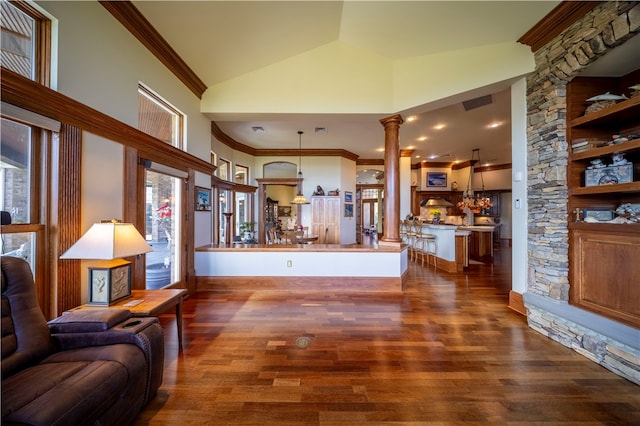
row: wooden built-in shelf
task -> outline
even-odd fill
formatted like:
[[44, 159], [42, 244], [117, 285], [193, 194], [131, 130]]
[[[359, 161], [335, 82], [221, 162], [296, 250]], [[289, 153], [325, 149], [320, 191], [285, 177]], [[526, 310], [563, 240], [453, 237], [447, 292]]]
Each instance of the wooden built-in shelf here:
[[616, 104], [598, 111], [590, 113], [572, 120], [570, 121], [569, 126], [572, 127], [578, 127], [588, 125], [601, 125], [610, 121], [625, 122], [628, 120], [632, 120], [636, 121], [640, 115], [640, 96], [637, 96], [630, 99], [618, 102]]
[[615, 153], [620, 152], [626, 152], [634, 150], [640, 150], [640, 139], [635, 139], [630, 141], [629, 141], [607, 146], [589, 149], [589, 150], [577, 153], [572, 153], [571, 158], [572, 161], [585, 160], [596, 158]]
[[570, 194], [574, 196], [581, 195], [605, 194], [614, 193], [640, 192], [640, 181], [635, 181], [633, 182], [625, 183], [608, 185], [604, 185], [585, 187], [578, 187], [570, 189]]
[[568, 230], [595, 231], [606, 233], [633, 233], [635, 234], [640, 233], [640, 223], [605, 223], [583, 222], [568, 222]]

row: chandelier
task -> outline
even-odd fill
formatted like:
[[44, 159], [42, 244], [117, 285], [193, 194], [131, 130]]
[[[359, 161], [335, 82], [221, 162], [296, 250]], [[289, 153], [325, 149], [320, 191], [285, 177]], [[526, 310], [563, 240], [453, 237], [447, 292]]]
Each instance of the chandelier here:
[[[302, 193], [302, 183], [300, 180], [299, 184], [300, 190], [293, 199], [290, 203], [291, 204], [301, 205], [302, 204], [309, 204], [309, 202]], [[304, 131], [298, 131], [299, 139], [299, 156], [298, 175], [297, 173], [298, 179], [302, 179], [303, 175], [301, 169], [301, 137]]]
[[471, 191], [471, 178], [474, 169], [473, 167], [475, 157], [477, 153], [477, 163], [480, 163], [480, 158], [479, 149], [477, 148], [472, 150], [471, 167], [470, 169], [468, 182], [466, 190], [463, 195], [463, 200], [457, 203], [457, 207], [461, 210], [467, 208], [475, 214], [481, 213], [483, 209], [493, 207], [493, 202], [485, 194], [485, 190], [482, 170], [480, 171], [481, 183], [482, 185], [480, 194], [476, 194]]

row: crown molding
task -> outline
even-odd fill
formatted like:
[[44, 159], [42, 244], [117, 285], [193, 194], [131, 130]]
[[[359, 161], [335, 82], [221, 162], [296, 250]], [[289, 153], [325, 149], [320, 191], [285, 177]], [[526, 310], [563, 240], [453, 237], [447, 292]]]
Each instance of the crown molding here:
[[601, 1], [563, 1], [516, 41], [520, 43], [530, 46], [533, 52], [537, 51], [575, 22], [583, 16], [601, 3]]
[[384, 159], [358, 159], [356, 162], [357, 167], [358, 166], [373, 165], [380, 166], [384, 166]]
[[162, 63], [184, 84], [200, 99], [207, 88], [205, 84], [186, 63], [134, 5], [129, 1], [112, 1], [100, 0], [99, 3], [108, 11]]
[[358, 156], [352, 152], [341, 149], [305, 149], [301, 150], [297, 149], [257, 149], [241, 143], [232, 138], [222, 131], [215, 122], [211, 122], [211, 130], [214, 137], [219, 141], [230, 148], [256, 157], [265, 156], [271, 156], [280, 157], [289, 156], [340, 157], [354, 161], [358, 161]]

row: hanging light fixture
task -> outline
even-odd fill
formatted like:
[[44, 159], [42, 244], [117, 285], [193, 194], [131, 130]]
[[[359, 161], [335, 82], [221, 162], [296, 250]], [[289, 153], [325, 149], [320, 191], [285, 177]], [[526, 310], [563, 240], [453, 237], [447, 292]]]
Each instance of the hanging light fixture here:
[[[309, 204], [309, 202], [302, 193], [302, 182], [299, 183], [300, 190], [294, 198], [289, 204]], [[298, 175], [297, 173], [298, 179], [302, 179], [303, 175], [301, 169], [301, 137], [304, 131], [298, 131], [299, 139], [299, 156]]]
[[493, 207], [493, 202], [485, 194], [485, 190], [482, 170], [480, 171], [481, 183], [481, 192], [478, 194], [472, 193], [471, 188], [471, 177], [474, 171], [474, 160], [477, 153], [477, 162], [480, 163], [480, 158], [479, 149], [477, 148], [472, 150], [471, 167], [470, 169], [468, 182], [466, 190], [463, 195], [463, 200], [457, 203], [457, 207], [462, 210], [467, 208], [475, 214], [481, 213], [482, 210], [488, 208]]

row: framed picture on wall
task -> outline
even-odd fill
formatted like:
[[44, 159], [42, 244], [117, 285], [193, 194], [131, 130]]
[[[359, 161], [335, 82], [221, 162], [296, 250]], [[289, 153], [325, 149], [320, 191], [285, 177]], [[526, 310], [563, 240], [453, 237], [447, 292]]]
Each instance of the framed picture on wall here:
[[292, 206], [278, 206], [278, 217], [291, 217], [292, 212], [291, 207]]
[[353, 204], [345, 204], [344, 207], [344, 216], [347, 217], [353, 217]]
[[353, 193], [349, 191], [345, 191], [345, 203], [349, 203], [353, 202]]
[[427, 172], [427, 187], [447, 187], [447, 172]]
[[211, 194], [211, 190], [203, 187], [196, 186], [195, 197], [195, 211], [211, 211], [211, 204], [210, 200]]

